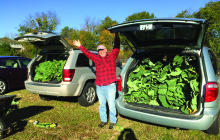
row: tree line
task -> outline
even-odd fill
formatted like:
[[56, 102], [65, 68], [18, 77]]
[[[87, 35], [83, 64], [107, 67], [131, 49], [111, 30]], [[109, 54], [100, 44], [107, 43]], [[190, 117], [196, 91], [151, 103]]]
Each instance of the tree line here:
[[[85, 18], [84, 24], [80, 30], [72, 28], [67, 26], [62, 29], [59, 34], [66, 39], [69, 44], [72, 45], [72, 40], [78, 39], [81, 40], [83, 46], [89, 49], [95, 50], [98, 44], [102, 44], [106, 46], [109, 51], [111, 51], [113, 45], [114, 39], [114, 35], [105, 29], [112, 25], [118, 24], [117, 20], [112, 20], [108, 15], [105, 19], [98, 21], [89, 17]], [[220, 1], [211, 1], [204, 5], [206, 6], [201, 8], [197, 11], [191, 13], [187, 10], [182, 11], [176, 15], [176, 18], [197, 18], [204, 19], [208, 20], [210, 24], [205, 37], [204, 45], [213, 49], [214, 53], [215, 51], [219, 58], [220, 56], [220, 35], [219, 37], [220, 29]], [[45, 32], [54, 32], [60, 23], [60, 19], [58, 17], [55, 12], [47, 12], [37, 13], [33, 16], [29, 16], [27, 20], [23, 23], [19, 25], [18, 31], [20, 36], [21, 36], [27, 33], [40, 31]], [[20, 54], [16, 53], [15, 54], [11, 53], [7, 53], [7, 55], [21, 55], [26, 57], [33, 58], [34, 56], [39, 50], [33, 46], [26, 42], [20, 44], [25, 47], [25, 51]], [[135, 13], [125, 18], [125, 22], [142, 19], [157, 18], [153, 13], [149, 14], [151, 13], [144, 11], [143, 12]], [[119, 57], [125, 57], [125, 58], [129, 57], [132, 53], [129, 47], [133, 45], [129, 41], [127, 46], [126, 39], [122, 36], [120, 36], [121, 42], [121, 46], [124, 48], [120, 52]], [[0, 55], [5, 55], [6, 53], [5, 51], [1, 51], [1, 48], [5, 45], [7, 46], [10, 41], [4, 41], [8, 39], [2, 38], [0, 43]], [[2, 40], [7, 43], [1, 44]]]

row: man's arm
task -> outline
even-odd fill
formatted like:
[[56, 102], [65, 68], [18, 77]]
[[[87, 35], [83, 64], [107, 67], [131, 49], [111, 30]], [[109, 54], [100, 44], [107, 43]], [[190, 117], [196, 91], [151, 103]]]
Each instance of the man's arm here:
[[114, 45], [113, 49], [111, 53], [111, 54], [114, 60], [115, 58], [115, 61], [119, 53], [120, 49], [120, 40], [118, 36], [118, 35], [117, 31], [115, 34]]
[[73, 42], [73, 46], [74, 45], [82, 51], [87, 57], [93, 61], [95, 61], [97, 56], [93, 53], [88, 50], [82, 46], [80, 41], [78, 40], [74, 40]]

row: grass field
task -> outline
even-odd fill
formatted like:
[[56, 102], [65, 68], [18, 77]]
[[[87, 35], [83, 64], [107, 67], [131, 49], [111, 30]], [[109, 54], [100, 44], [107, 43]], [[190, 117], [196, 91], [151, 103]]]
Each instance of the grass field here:
[[[93, 105], [89, 107], [83, 107], [79, 105], [76, 98], [54, 98], [50, 101], [44, 101], [40, 99], [38, 95], [29, 93], [24, 89], [12, 91], [6, 95], [16, 95], [15, 100], [19, 102], [19, 104], [11, 106], [12, 112], [6, 115], [5, 120], [6, 124], [10, 125], [14, 130], [8, 135], [6, 135], [5, 139], [30, 140], [44, 140], [48, 139], [59, 140], [114, 140], [136, 140], [134, 139], [143, 140], [183, 140], [181, 139], [190, 140], [199, 140], [203, 139], [210, 140], [220, 139], [220, 135], [215, 136], [206, 134], [202, 131], [194, 130], [185, 130], [173, 128], [166, 127], [139, 121], [124, 117], [118, 115], [118, 124], [123, 127], [124, 127], [124, 131], [121, 132], [113, 130], [108, 130], [109, 124], [104, 127], [105, 128], [100, 128], [97, 126], [100, 122], [98, 109], [99, 103], [97, 102]], [[57, 126], [53, 128], [42, 128], [36, 127], [32, 122], [36, 120], [42, 123], [57, 123]]]

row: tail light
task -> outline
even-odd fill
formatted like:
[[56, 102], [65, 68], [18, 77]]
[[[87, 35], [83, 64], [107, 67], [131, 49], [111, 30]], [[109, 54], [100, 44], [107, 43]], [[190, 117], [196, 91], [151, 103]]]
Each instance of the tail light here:
[[218, 83], [214, 82], [210, 82], [206, 84], [205, 91], [205, 102], [211, 102], [217, 99], [219, 90], [218, 87]]
[[64, 69], [63, 72], [63, 81], [66, 82], [72, 81], [73, 75], [74, 77], [75, 69]]
[[117, 80], [117, 85], [118, 91], [121, 91], [121, 77], [120, 74]]

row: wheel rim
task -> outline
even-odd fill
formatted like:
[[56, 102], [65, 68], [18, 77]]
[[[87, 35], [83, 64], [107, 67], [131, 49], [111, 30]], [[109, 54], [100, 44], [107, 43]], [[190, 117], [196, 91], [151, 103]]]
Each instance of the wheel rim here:
[[0, 94], [4, 92], [6, 87], [5, 83], [2, 81], [0, 81]]
[[90, 103], [94, 101], [96, 95], [95, 90], [93, 87], [92, 87], [88, 88], [88, 89], [86, 93], [86, 99], [88, 103]]

